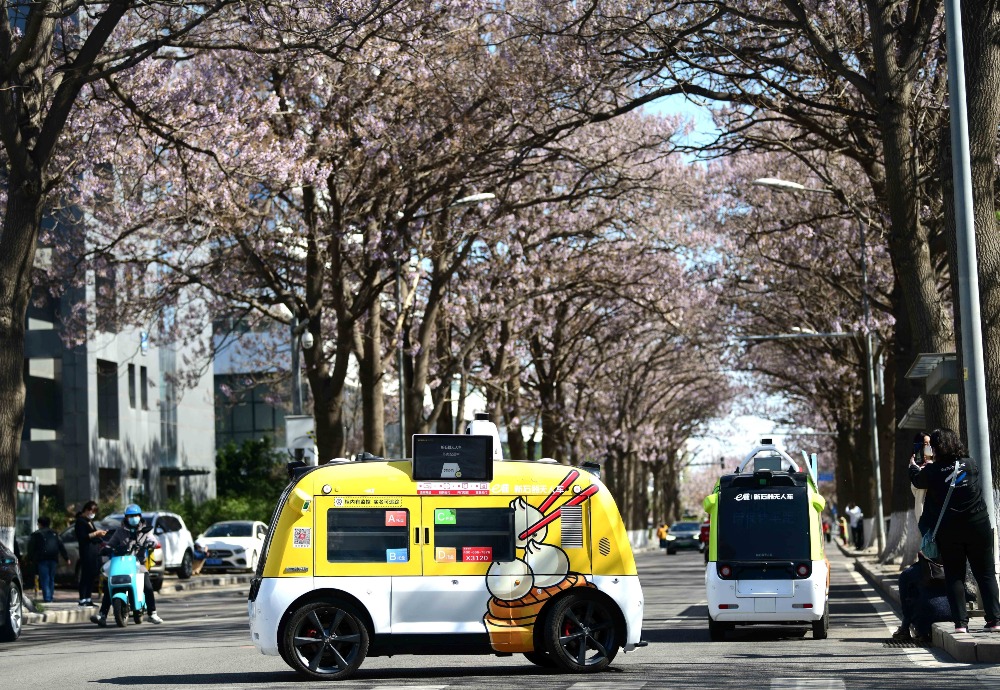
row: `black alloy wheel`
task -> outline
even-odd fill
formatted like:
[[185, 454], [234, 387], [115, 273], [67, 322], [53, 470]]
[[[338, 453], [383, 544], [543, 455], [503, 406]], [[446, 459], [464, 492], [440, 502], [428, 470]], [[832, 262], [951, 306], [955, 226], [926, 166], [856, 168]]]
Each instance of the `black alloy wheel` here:
[[5, 586], [0, 586], [0, 614], [2, 618], [0, 622], [0, 642], [12, 642], [18, 639], [22, 631], [23, 609], [23, 599], [21, 591], [17, 583], [12, 581]]
[[181, 564], [177, 571], [178, 578], [184, 580], [190, 579], [193, 574], [193, 555], [190, 549], [187, 549], [183, 555]]
[[717, 642], [725, 640], [725, 634], [727, 629], [727, 625], [723, 623], [715, 621], [709, 616], [708, 623], [710, 640]]
[[366, 626], [345, 605], [338, 602], [313, 602], [298, 609], [293, 613], [286, 627], [280, 647], [282, 657], [298, 672], [313, 679], [330, 680], [341, 680], [350, 677], [361, 664], [367, 654], [369, 643], [369, 636]]
[[813, 638], [819, 640], [825, 639], [828, 637], [829, 627], [829, 613], [827, 609], [819, 621], [813, 621], [812, 626]]
[[547, 652], [556, 666], [570, 672], [587, 673], [599, 671], [607, 667], [615, 657], [620, 646], [614, 612], [608, 604], [599, 599], [570, 594], [558, 601], [551, 613], [545, 620], [544, 639]]

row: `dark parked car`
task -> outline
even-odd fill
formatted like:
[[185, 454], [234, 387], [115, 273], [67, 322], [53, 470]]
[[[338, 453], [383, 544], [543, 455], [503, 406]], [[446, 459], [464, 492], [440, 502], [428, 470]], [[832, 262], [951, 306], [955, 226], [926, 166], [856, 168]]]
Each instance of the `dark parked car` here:
[[678, 522], [670, 526], [667, 537], [667, 554], [675, 554], [678, 549], [690, 549], [695, 548], [700, 551], [704, 548], [704, 544], [700, 539], [701, 525], [697, 522]]
[[13, 553], [4, 543], [0, 541], [0, 642], [13, 642], [21, 635], [23, 580], [18, 562]]

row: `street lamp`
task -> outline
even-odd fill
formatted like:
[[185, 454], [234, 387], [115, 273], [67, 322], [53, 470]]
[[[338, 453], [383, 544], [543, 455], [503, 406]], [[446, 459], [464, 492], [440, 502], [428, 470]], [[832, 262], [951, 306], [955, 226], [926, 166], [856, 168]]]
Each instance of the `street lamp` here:
[[[405, 432], [405, 380], [403, 367], [404, 361], [402, 342], [400, 342], [397, 352], [399, 423], [399, 441], [401, 458], [406, 459]], [[488, 192], [481, 192], [460, 198], [443, 207], [414, 216], [409, 220], [419, 220], [453, 208], [472, 205], [495, 199], [496, 194]], [[402, 233], [400, 233], [400, 255], [397, 260], [396, 281], [396, 297], [398, 313], [402, 319], [403, 310], [402, 297]], [[401, 212], [397, 212], [397, 216], [401, 219], [406, 216]]]
[[307, 330], [300, 334], [300, 327], [307, 327], [308, 322], [304, 322], [300, 325], [297, 316], [293, 315], [290, 322], [291, 338], [292, 399], [292, 409], [293, 415], [302, 415], [303, 411], [302, 402], [302, 392], [300, 362], [300, 348], [309, 349], [314, 345], [314, 336]]
[[[885, 548], [885, 532], [880, 465], [877, 420], [875, 400], [875, 383], [871, 335], [867, 274], [865, 224], [859, 215], [860, 263], [862, 282], [861, 302], [862, 300], [864, 353], [866, 372], [866, 393], [869, 421], [871, 432], [871, 451], [876, 493], [876, 528], [877, 546], [880, 554]], [[829, 189], [807, 187], [801, 184], [777, 178], [759, 178], [753, 181], [754, 185], [766, 187], [783, 192], [799, 192], [834, 195], [834, 191]], [[804, 337], [816, 337], [811, 334], [797, 334]]]

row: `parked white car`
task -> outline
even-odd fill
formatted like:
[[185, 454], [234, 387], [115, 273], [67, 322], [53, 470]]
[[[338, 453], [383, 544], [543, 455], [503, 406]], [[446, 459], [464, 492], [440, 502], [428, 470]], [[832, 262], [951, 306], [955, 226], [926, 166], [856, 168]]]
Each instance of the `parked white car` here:
[[211, 526], [195, 541], [208, 552], [202, 570], [255, 570], [269, 527], [261, 521], [234, 520], [218, 522]]
[[[163, 566], [166, 572], [175, 573], [181, 579], [187, 579], [191, 577], [193, 572], [193, 549], [194, 541], [182, 518], [177, 514], [165, 511], [143, 511], [142, 516], [144, 522], [153, 527], [153, 534], [162, 549]], [[110, 523], [121, 524], [124, 516], [120, 512], [108, 516], [103, 520]]]

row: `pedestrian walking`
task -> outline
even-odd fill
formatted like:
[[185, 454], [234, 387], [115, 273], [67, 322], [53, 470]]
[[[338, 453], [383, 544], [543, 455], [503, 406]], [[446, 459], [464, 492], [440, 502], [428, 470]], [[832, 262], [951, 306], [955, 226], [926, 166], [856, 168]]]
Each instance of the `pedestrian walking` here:
[[981, 488], [978, 463], [968, 453], [955, 432], [950, 429], [937, 429], [929, 437], [934, 460], [919, 466], [911, 456], [908, 468], [912, 485], [927, 490], [925, 512], [930, 511], [937, 526], [935, 538], [945, 573], [945, 582], [956, 632], [968, 632], [968, 613], [965, 586], [966, 561], [979, 585], [987, 631], [1000, 633], [1000, 595], [995, 577], [995, 564], [993, 552], [994, 536]]
[[74, 530], [79, 546], [80, 579], [79, 586], [79, 606], [93, 606], [92, 595], [94, 584], [100, 570], [98, 545], [106, 534], [106, 530], [96, 528], [93, 521], [96, 517], [97, 505], [93, 500], [86, 502], [82, 510], [77, 514]]
[[855, 549], [860, 550], [864, 548], [864, 532], [863, 513], [862, 509], [853, 502], [851, 502], [848, 507], [847, 514], [850, 526], [852, 539]]
[[54, 597], [55, 581], [55, 575], [60, 555], [68, 563], [71, 563], [64, 545], [55, 531], [51, 527], [51, 519], [42, 515], [38, 520], [38, 529], [30, 535], [28, 546], [29, 558], [34, 562], [44, 602], [52, 602]]
[[668, 529], [666, 523], [662, 523], [660, 527], [657, 528], [656, 535], [658, 539], [659, 543], [659, 548], [663, 549], [667, 549], [667, 533]]

